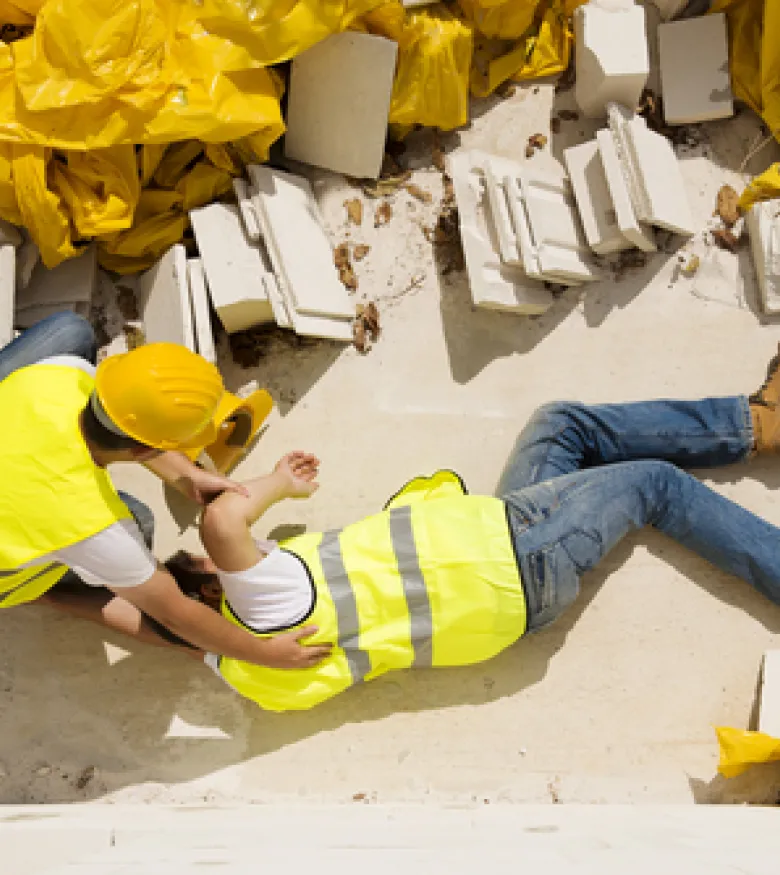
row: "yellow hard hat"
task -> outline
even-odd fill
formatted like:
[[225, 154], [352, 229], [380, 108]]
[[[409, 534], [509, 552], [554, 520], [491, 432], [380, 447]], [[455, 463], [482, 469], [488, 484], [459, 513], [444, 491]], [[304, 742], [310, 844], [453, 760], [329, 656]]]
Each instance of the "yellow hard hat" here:
[[148, 446], [163, 450], [177, 450], [211, 443], [218, 436], [213, 417], [225, 390], [218, 368], [185, 347], [171, 343], [152, 343], [123, 354], [108, 357], [98, 366], [96, 374], [96, 394], [105, 414], [122, 433]]

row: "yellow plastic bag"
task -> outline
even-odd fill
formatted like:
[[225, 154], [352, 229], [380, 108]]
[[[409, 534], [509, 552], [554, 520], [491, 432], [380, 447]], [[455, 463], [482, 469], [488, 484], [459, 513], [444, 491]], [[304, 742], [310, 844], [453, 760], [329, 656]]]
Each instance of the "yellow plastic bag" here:
[[45, 0], [0, 0], [0, 24], [10, 24], [20, 26], [27, 26], [32, 25], [39, 10]]
[[134, 146], [123, 145], [90, 152], [68, 152], [64, 161], [53, 161], [50, 170], [52, 192], [60, 196], [63, 207], [68, 211], [79, 237], [90, 237], [122, 230], [131, 227], [140, 192], [140, 187]]
[[758, 732], [747, 731], [728, 727], [715, 727], [720, 749], [720, 759], [718, 770], [724, 777], [735, 777], [741, 774], [751, 765], [776, 761], [780, 761], [780, 739]]
[[406, 126], [418, 124], [449, 130], [464, 124], [468, 121], [469, 79], [473, 47], [471, 27], [453, 15], [441, 4], [408, 13], [400, 48], [389, 116], [389, 123]]
[[710, 12], [725, 12], [728, 20], [729, 50], [729, 60], [732, 88], [735, 96], [744, 101], [761, 116], [775, 137], [780, 139], [780, 4], [775, 0], [715, 0]]
[[762, 174], [751, 181], [741, 195], [738, 204], [740, 211], [745, 212], [756, 202], [780, 197], [780, 163], [775, 163]]
[[176, 190], [182, 194], [183, 201], [182, 208], [184, 212], [206, 205], [232, 190], [232, 178], [231, 174], [206, 162], [200, 162], [177, 183]]
[[486, 37], [510, 40], [519, 39], [532, 25], [541, 0], [458, 0], [460, 8], [468, 21], [472, 22], [477, 30]]

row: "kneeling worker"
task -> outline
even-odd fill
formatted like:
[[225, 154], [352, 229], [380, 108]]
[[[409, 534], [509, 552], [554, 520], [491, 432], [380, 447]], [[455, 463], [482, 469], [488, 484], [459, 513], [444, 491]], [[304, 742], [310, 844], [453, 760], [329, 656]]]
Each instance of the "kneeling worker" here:
[[[0, 408], [3, 412], [0, 461], [0, 607], [10, 607], [41, 598], [81, 616], [89, 616], [90, 588], [106, 587], [121, 599], [107, 593], [98, 610], [119, 613], [131, 605], [191, 645], [255, 664], [279, 668], [300, 668], [315, 664], [329, 651], [328, 645], [305, 647], [299, 641], [313, 630], [309, 629], [271, 639], [260, 639], [183, 595], [168, 572], [154, 561], [137, 521], [152, 515], [139, 501], [117, 494], [105, 467], [114, 462], [139, 462], [201, 504], [211, 495], [243, 488], [222, 477], [201, 470], [177, 450], [208, 444], [216, 436], [212, 418], [225, 389], [218, 370], [199, 356], [176, 344], [151, 344], [93, 366], [94, 338], [88, 324], [68, 312], [45, 320], [0, 351]], [[138, 610], [128, 612], [138, 624]], [[143, 637], [139, 628], [126, 630]], [[146, 638], [157, 637], [148, 628]]]

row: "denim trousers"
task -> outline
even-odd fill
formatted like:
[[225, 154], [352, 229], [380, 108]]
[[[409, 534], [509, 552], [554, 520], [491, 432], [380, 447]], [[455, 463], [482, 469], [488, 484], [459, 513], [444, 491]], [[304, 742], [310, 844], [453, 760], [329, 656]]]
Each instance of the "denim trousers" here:
[[[76, 356], [96, 364], [97, 344], [93, 329], [86, 320], [70, 311], [63, 311], [40, 321], [23, 333], [0, 351], [0, 381], [19, 369], [36, 363], [46, 358], [64, 355]], [[137, 522], [147, 544], [151, 548], [154, 529], [154, 518], [151, 510], [145, 504], [131, 496], [120, 492], [121, 497]], [[75, 578], [71, 571], [65, 576]]]
[[578, 596], [581, 575], [590, 570], [630, 532], [650, 524], [726, 572], [742, 578], [774, 602], [780, 604], [780, 529], [717, 493], [682, 469], [722, 466], [744, 460], [752, 450], [753, 432], [748, 400], [743, 396], [688, 401], [659, 400], [639, 403], [591, 406], [577, 403], [554, 403], [539, 409], [519, 436], [500, 480], [496, 495], [504, 499], [528, 604], [529, 632], [554, 621]]

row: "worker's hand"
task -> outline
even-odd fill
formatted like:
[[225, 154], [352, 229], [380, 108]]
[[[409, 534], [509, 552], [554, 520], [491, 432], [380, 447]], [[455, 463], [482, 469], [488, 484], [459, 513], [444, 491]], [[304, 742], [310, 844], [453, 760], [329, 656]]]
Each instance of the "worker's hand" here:
[[282, 479], [286, 498], [308, 498], [320, 487], [316, 480], [319, 468], [319, 460], [314, 455], [295, 450], [281, 458], [274, 469], [274, 473]]
[[194, 466], [192, 471], [188, 471], [186, 475], [179, 478], [174, 484], [183, 494], [199, 505], [205, 505], [219, 494], [226, 491], [248, 496], [248, 491], [244, 486], [218, 474], [214, 474]]
[[300, 644], [301, 640], [310, 636], [317, 632], [317, 626], [307, 626], [293, 631], [262, 640], [263, 651], [258, 660], [258, 664], [277, 669], [302, 669], [315, 666], [330, 655], [332, 647], [331, 643], [306, 645]]

